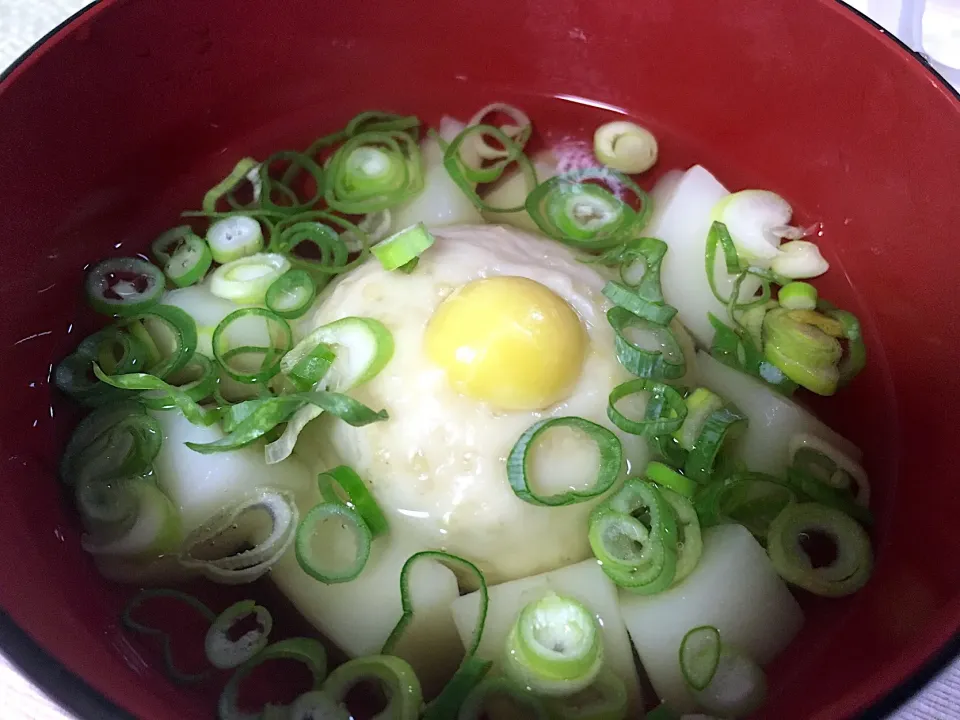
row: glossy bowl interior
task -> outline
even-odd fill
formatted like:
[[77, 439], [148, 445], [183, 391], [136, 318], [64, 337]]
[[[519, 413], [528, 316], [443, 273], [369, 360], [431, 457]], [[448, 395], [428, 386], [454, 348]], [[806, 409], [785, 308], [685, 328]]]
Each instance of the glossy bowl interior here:
[[[954, 302], [960, 280], [954, 245], [960, 225], [960, 101], [910, 54], [834, 0], [607, 0], [495, 0], [474, 4], [422, 0], [340, 3], [305, 0], [102, 0], [35, 51], [0, 83], [0, 249], [0, 365], [4, 370], [0, 423], [0, 551], [3, 648], [56, 696], [90, 718], [125, 712], [144, 718], [209, 718], [211, 694], [174, 689], [149, 662], [153, 649], [123, 635], [117, 615], [130, 590], [103, 583], [79, 546], [79, 527], [54, 477], [63, 425], [49, 386], [50, 364], [74, 344], [82, 267], [97, 258], [140, 251], [243, 155], [262, 156], [277, 148], [302, 147], [363, 109], [383, 108], [437, 120], [442, 113], [464, 116], [489, 100], [511, 100], [526, 107], [549, 142], [588, 137], [595, 123], [623, 111], [652, 128], [661, 140], [660, 170], [704, 163], [730, 187], [770, 187], [790, 199], [802, 220], [823, 222], [822, 246], [833, 265], [825, 294], [861, 313], [870, 354], [869, 368], [847, 392], [817, 407], [835, 427], [862, 446], [875, 489], [877, 570], [867, 589], [844, 601], [804, 600], [808, 627], [772, 669], [772, 691], [765, 718], [840, 718], [874, 706], [935, 656], [943, 661], [960, 626], [960, 542], [954, 430], [960, 423], [960, 392], [953, 360], [960, 352], [960, 309]], [[62, 665], [48, 662], [12, 622]]]

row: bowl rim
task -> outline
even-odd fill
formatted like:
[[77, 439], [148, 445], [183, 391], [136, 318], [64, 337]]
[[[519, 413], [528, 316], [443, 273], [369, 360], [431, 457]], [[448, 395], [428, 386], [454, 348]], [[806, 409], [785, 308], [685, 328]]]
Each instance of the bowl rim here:
[[[81, 720], [135, 720], [135, 716], [115, 703], [52, 655], [16, 623], [4, 609], [0, 606], [0, 653], [19, 671], [48, 697]], [[857, 716], [858, 720], [879, 720], [890, 716], [925, 687], [960, 654], [960, 627], [942, 645], [927, 656], [914, 671]], [[922, 66], [956, 100], [960, 103], [960, 90], [949, 83], [928, 61], [922, 53], [916, 52], [870, 17], [842, 0], [820, 0], [840, 6], [840, 10], [851, 13], [894, 42], [900, 50]], [[77, 22], [86, 19], [93, 9], [116, 0], [92, 0], [91, 2], [58, 24], [26, 50], [6, 68], [0, 71], [0, 85], [20, 67], [29, 60], [53, 38]]]

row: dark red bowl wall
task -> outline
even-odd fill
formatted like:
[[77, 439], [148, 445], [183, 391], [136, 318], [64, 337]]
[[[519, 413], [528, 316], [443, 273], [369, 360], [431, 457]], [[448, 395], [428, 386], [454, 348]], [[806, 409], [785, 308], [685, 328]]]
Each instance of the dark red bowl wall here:
[[900, 48], [833, 0], [606, 0], [491, 0], [483, 4], [373, 0], [352, 3], [310, 0], [104, 0], [0, 83], [0, 365], [4, 372], [0, 420], [0, 605], [37, 641], [102, 692], [140, 718], [208, 717], [213, 708], [171, 688], [117, 627], [121, 593], [101, 581], [78, 545], [77, 526], [54, 480], [56, 453], [48, 383], [50, 362], [80, 338], [71, 332], [82, 266], [98, 257], [141, 249], [243, 155], [305, 145], [360, 110], [374, 107], [413, 112], [434, 120], [443, 112], [464, 116], [486, 101], [509, 98], [531, 107], [537, 125], [586, 133], [596, 118], [544, 98], [572, 95], [618, 106], [649, 124], [663, 140], [663, 168], [701, 161], [731, 186], [773, 188], [793, 201], [803, 219], [823, 221], [825, 249], [834, 266], [827, 292], [863, 313], [872, 357], [868, 372], [826, 409], [831, 422], [864, 447], [877, 498], [878, 571], [866, 590], [846, 601], [808, 602], [808, 627], [798, 643], [773, 669], [775, 693], [765, 715], [778, 718], [840, 718], [866, 706], [905, 677], [960, 627], [960, 535], [954, 527], [960, 511], [955, 455], [960, 395], [954, 360], [960, 350], [960, 312], [954, 302], [960, 282], [955, 244], [960, 226], [960, 102]]

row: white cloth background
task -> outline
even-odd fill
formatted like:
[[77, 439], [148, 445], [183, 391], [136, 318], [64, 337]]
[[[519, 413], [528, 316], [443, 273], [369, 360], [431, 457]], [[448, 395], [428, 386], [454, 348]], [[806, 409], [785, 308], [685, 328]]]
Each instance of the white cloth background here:
[[[87, 0], [0, 0], [0, 71], [57, 24], [87, 4]], [[71, 716], [67, 715], [23, 677], [0, 654], [0, 715], [6, 720], [70, 720]], [[960, 720], [960, 661], [957, 661], [921, 694], [916, 697], [895, 716], [895, 720]], [[927, 0], [931, 11], [945, 13], [944, 18], [953, 13], [957, 20], [957, 25], [938, 23], [942, 37], [935, 36], [933, 42], [936, 47], [952, 48], [952, 57], [957, 57], [960, 51], [954, 44], [960, 42], [960, 0]], [[877, 0], [850, 0], [850, 4], [864, 12], [875, 12], [880, 6]], [[891, 4], [899, 5], [900, 0], [881, 0], [884, 13], [889, 13]], [[882, 23], [887, 24], [889, 15], [876, 18]], [[925, 46], [931, 50], [931, 41], [924, 37]], [[896, 29], [888, 23], [888, 29]]]

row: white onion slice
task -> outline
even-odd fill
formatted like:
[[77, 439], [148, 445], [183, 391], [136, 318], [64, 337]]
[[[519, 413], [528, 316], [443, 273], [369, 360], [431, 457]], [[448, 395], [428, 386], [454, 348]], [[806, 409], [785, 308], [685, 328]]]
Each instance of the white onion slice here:
[[801, 240], [795, 240], [783, 244], [780, 248], [780, 254], [773, 259], [770, 266], [775, 273], [791, 279], [803, 279], [816, 277], [825, 273], [829, 268], [829, 264], [822, 255], [818, 247], [812, 242]]
[[771, 231], [773, 227], [781, 228], [789, 224], [792, 216], [792, 209], [785, 199], [773, 192], [764, 190], [744, 190], [732, 194], [722, 200], [715, 208], [713, 213], [715, 218], [726, 225], [741, 258], [749, 264], [767, 268], [777, 255], [781, 237]]

